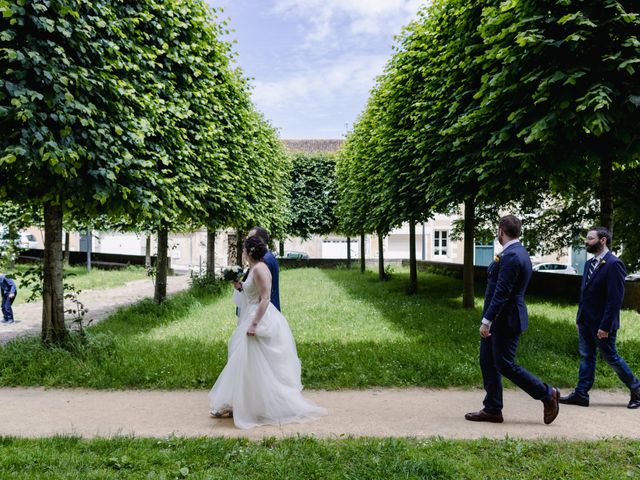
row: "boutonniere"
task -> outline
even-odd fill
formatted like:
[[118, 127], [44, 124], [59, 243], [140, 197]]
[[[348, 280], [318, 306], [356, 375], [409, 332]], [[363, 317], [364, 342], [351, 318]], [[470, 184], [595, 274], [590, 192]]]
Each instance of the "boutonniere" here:
[[495, 263], [499, 263], [501, 257], [498, 255], [494, 256], [494, 259], [493, 259]]
[[606, 262], [606, 260], [602, 259], [597, 263], [600, 265], [605, 264]]

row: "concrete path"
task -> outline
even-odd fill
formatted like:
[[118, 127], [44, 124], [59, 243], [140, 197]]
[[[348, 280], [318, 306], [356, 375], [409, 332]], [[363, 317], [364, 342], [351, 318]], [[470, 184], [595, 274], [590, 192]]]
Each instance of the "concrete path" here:
[[304, 394], [329, 410], [329, 415], [315, 422], [241, 430], [234, 428], [232, 419], [213, 419], [208, 416], [208, 391], [101, 391], [77, 389], [1, 388], [0, 435], [38, 437], [66, 434], [87, 437], [125, 435], [164, 437], [173, 434], [186, 437], [213, 436], [260, 438], [308, 435], [324, 438], [342, 438], [346, 436], [441, 437], [454, 439], [497, 438], [514, 437], [527, 439], [560, 438], [579, 440], [615, 437], [640, 438], [640, 410], [627, 410], [628, 391], [597, 391], [592, 393], [590, 408], [561, 406], [559, 418], [549, 426], [542, 424], [543, 405], [517, 390], [505, 391], [505, 424], [476, 423], [464, 421], [463, 414], [480, 408], [483, 394], [480, 390], [383, 389], [374, 390], [308, 391]]
[[[152, 298], [154, 294], [154, 287], [150, 278], [128, 282], [120, 287], [96, 290], [83, 290], [80, 295], [80, 300], [89, 311], [85, 317], [85, 323], [92, 319], [94, 324], [102, 320], [119, 308], [132, 304], [144, 298]], [[42, 301], [22, 304], [13, 306], [16, 323], [9, 325], [0, 324], [0, 345], [12, 339], [22, 335], [39, 335], [41, 331], [42, 317]], [[189, 276], [170, 276], [167, 281], [167, 293], [172, 294], [188, 288]]]

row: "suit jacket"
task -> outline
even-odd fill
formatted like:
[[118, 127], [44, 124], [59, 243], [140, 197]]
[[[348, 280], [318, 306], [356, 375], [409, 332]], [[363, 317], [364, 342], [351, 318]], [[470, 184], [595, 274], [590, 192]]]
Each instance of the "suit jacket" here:
[[3, 297], [13, 293], [13, 294], [17, 294], [17, 288], [15, 282], [3, 275], [0, 275], [0, 291]]
[[523, 332], [528, 328], [528, 314], [524, 298], [525, 292], [529, 284], [532, 274], [532, 265], [528, 253], [522, 244], [518, 242], [508, 246], [499, 256], [497, 261], [492, 262], [489, 266], [487, 274], [488, 280], [483, 311], [483, 317], [493, 322], [490, 330], [502, 330], [507, 329], [516, 334]]
[[281, 310], [280, 306], [279, 283], [279, 265], [277, 260], [274, 254], [269, 250], [262, 259], [267, 265], [271, 273], [272, 277], [271, 302], [279, 311]]
[[608, 332], [620, 329], [620, 311], [624, 296], [626, 269], [622, 261], [610, 252], [607, 252], [589, 280], [587, 281], [588, 271], [593, 261], [586, 262], [582, 278], [580, 301], [577, 314], [577, 323], [585, 325], [595, 331], [599, 329]]

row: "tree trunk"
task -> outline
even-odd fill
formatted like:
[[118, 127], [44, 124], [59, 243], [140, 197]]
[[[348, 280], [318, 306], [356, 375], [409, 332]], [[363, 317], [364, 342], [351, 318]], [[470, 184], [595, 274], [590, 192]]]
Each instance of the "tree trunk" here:
[[86, 268], [87, 272], [91, 272], [91, 264], [92, 242], [92, 232], [90, 228], [87, 228], [86, 245], [87, 249], [86, 256]]
[[65, 232], [65, 239], [64, 254], [63, 261], [65, 265], [69, 265], [70, 263], [70, 232], [66, 231]]
[[612, 179], [613, 175], [613, 165], [610, 155], [602, 154], [600, 161], [600, 181], [599, 185], [600, 195], [600, 224], [613, 232], [613, 218], [614, 212]]
[[19, 239], [18, 231], [13, 223], [9, 223], [8, 234], [7, 254], [8, 256], [7, 269], [12, 272], [15, 268], [16, 258], [19, 254], [18, 248], [19, 248], [16, 244]]
[[236, 265], [243, 267], [243, 258], [244, 240], [246, 236], [242, 230], [238, 229], [236, 231]]
[[418, 288], [417, 281], [417, 270], [416, 247], [416, 238], [415, 231], [416, 223], [412, 218], [409, 222], [410, 234], [409, 233], [410, 262], [409, 260], [410, 267], [409, 284], [406, 292], [410, 295], [416, 294]]
[[151, 234], [147, 234], [149, 235], [146, 235], [145, 244], [145, 269], [149, 270], [150, 268], [151, 270], [151, 243], [152, 237], [151, 239]]
[[279, 255], [281, 258], [284, 257], [285, 251], [285, 241], [284, 239], [280, 239], [279, 242]]
[[475, 306], [474, 297], [474, 257], [475, 241], [474, 237], [475, 215], [475, 202], [473, 198], [465, 200], [464, 225], [464, 254], [463, 277], [463, 308], [472, 310]]
[[347, 236], [347, 268], [350, 269], [351, 269], [351, 237], [349, 236]]
[[363, 232], [360, 236], [360, 271], [361, 273], [365, 273], [366, 268], [365, 249], [365, 235]]
[[382, 281], [386, 280], [387, 278], [384, 267], [383, 246], [383, 235], [380, 233], [378, 233], [378, 244], [379, 266], [379, 279]]
[[154, 301], [157, 303], [162, 303], [166, 298], [168, 267], [168, 230], [165, 228], [161, 228], [157, 234], [157, 254], [156, 275], [156, 279]]
[[63, 264], [62, 259], [62, 231], [63, 211], [61, 205], [56, 205], [46, 202], [44, 206], [45, 237], [43, 267], [43, 302], [42, 325], [42, 340], [45, 345], [52, 346], [58, 346], [63, 344], [67, 337], [67, 331], [64, 320]]
[[216, 232], [215, 230], [207, 229], [207, 249], [206, 272], [207, 277], [213, 277], [215, 274], [215, 252]]

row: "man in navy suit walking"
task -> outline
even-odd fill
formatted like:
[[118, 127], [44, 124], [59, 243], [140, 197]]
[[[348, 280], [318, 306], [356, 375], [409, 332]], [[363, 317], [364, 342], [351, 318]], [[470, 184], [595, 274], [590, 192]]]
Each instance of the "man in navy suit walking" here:
[[3, 316], [3, 320], [0, 323], [9, 324], [13, 324], [14, 320], [12, 306], [14, 300], [17, 293], [17, 288], [14, 281], [2, 274], [0, 274], [0, 290], [1, 308]]
[[480, 421], [502, 423], [503, 393], [502, 376], [506, 377], [535, 399], [543, 402], [543, 420], [545, 424], [553, 423], [559, 412], [559, 390], [545, 383], [517, 364], [515, 359], [520, 336], [528, 327], [528, 314], [524, 298], [532, 273], [532, 266], [528, 253], [519, 240], [521, 232], [521, 221], [511, 214], [500, 218], [498, 229], [498, 241], [503, 247], [502, 253], [498, 255], [488, 268], [488, 280], [480, 330], [480, 363], [485, 391], [484, 408], [477, 412], [466, 413], [465, 419], [472, 421]]
[[593, 385], [595, 377], [597, 349], [601, 352], [603, 358], [614, 370], [622, 382], [630, 389], [631, 395], [628, 408], [635, 409], [640, 407], [640, 381], [632, 372], [627, 364], [617, 353], [616, 344], [617, 331], [620, 327], [620, 311], [624, 296], [624, 286], [626, 271], [624, 264], [614, 255], [609, 250], [612, 238], [611, 232], [603, 227], [592, 227], [587, 234], [585, 245], [588, 252], [595, 256], [586, 263], [582, 279], [581, 294], [577, 315], [580, 361], [578, 384], [572, 393], [560, 399], [561, 403], [587, 407], [589, 403], [589, 391]]

